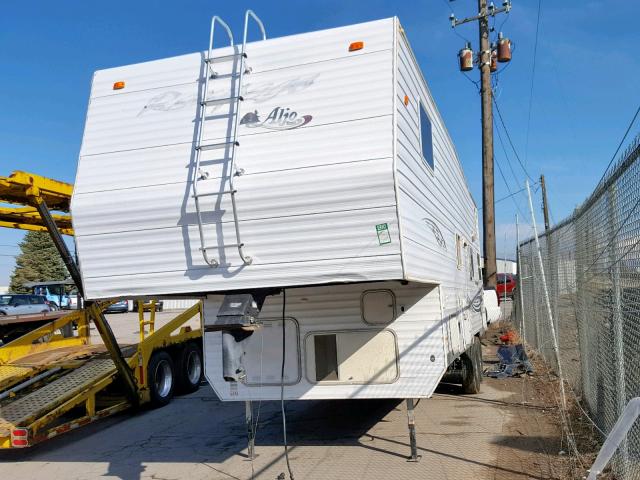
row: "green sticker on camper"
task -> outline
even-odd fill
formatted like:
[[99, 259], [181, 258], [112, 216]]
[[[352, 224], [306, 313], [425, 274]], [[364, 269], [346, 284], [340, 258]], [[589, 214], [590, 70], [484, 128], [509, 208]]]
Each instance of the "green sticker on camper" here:
[[388, 224], [387, 223], [384, 223], [376, 225], [376, 231], [378, 239], [380, 245], [391, 243], [391, 239], [389, 231]]

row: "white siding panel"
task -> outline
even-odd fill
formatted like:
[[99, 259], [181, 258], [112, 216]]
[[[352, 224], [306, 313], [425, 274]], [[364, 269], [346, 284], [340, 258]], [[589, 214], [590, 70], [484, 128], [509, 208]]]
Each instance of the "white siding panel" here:
[[[393, 18], [360, 24], [259, 41], [249, 42], [246, 47], [247, 63], [255, 73], [298, 66], [305, 64], [322, 62], [344, 57], [354, 57], [392, 48]], [[101, 70], [95, 74], [92, 98], [108, 95], [124, 95], [131, 92], [194, 82], [201, 78], [200, 72], [207, 51], [153, 61]], [[215, 71], [223, 75], [228, 73], [233, 65], [233, 61], [215, 63]], [[240, 51], [237, 45], [235, 48], [225, 47], [214, 49], [214, 58]], [[348, 46], [355, 41], [364, 41], [365, 49], [349, 53]], [[114, 91], [112, 84], [117, 81], [126, 81], [125, 89]], [[224, 45], [216, 36], [216, 48]]]
[[[373, 207], [395, 205], [392, 181], [392, 163], [390, 158], [370, 161], [292, 170], [285, 172], [273, 172], [238, 177], [234, 183], [238, 191], [236, 196], [240, 221], [329, 212], [365, 209]], [[74, 195], [73, 216], [78, 237], [124, 231], [192, 225], [197, 225], [191, 182], [175, 184]], [[233, 221], [229, 194], [201, 198], [204, 222], [209, 223]], [[201, 182], [200, 193], [220, 191], [228, 187], [228, 182], [216, 178]]]
[[[299, 113], [298, 117], [311, 114], [311, 121], [303, 128], [389, 114], [392, 108], [392, 97], [389, 93], [392, 82], [392, 70], [390, 66], [392, 50], [344, 58], [322, 63], [314, 63], [293, 68], [246, 75], [246, 82], [242, 93], [245, 99], [240, 105], [240, 119], [246, 112], [257, 112], [262, 121], [277, 107], [288, 108]], [[95, 98], [89, 104], [81, 156], [189, 142], [195, 141], [201, 84], [196, 82], [185, 84]], [[232, 103], [206, 107], [209, 118], [205, 123], [203, 138], [208, 141], [227, 138], [231, 130], [230, 119], [234, 111]], [[210, 98], [227, 98], [237, 94], [228, 78], [210, 82]], [[264, 129], [241, 125], [238, 132], [240, 136], [262, 133]]]
[[[246, 174], [251, 174], [353, 162], [392, 156], [392, 115], [384, 116], [350, 122], [347, 127], [342, 123], [292, 130], [277, 131], [246, 136], [236, 152], [236, 161]], [[187, 182], [192, 179], [192, 164], [193, 146], [190, 142], [176, 145], [84, 156], [80, 159], [74, 193], [79, 194], [99, 191], [120, 190], [145, 186]], [[220, 178], [228, 167], [229, 153], [222, 150], [202, 151], [201, 168], [211, 179]], [[317, 149], [308, 147], [317, 144]]]
[[[257, 265], [322, 260], [334, 258], [367, 257], [400, 253], [395, 208], [390, 207], [301, 216], [241, 222], [240, 226], [246, 251], [252, 256], [253, 264], [247, 268], [253, 268]], [[162, 229], [139, 230], [101, 235], [92, 235], [79, 238], [77, 247], [83, 251], [85, 276], [137, 275], [162, 271], [175, 271], [175, 289], [180, 284], [188, 281], [184, 275], [186, 271], [204, 270], [201, 275], [215, 274], [217, 270], [208, 266], [199, 251], [200, 246], [197, 226]], [[233, 222], [220, 225], [205, 225], [205, 244], [221, 246], [217, 249], [209, 249], [209, 254], [219, 259], [222, 266], [235, 270], [243, 265], [236, 247], [222, 247], [236, 242]], [[387, 244], [379, 245], [375, 226], [380, 223], [388, 223], [392, 242]]]
[[163, 308], [166, 312], [166, 310], [183, 310], [191, 307], [198, 303], [201, 300], [193, 299], [164, 299], [163, 302]]
[[[83, 277], [85, 291], [90, 293], [92, 299], [102, 299], [126, 296], [159, 296], [173, 294], [226, 291], [262, 288], [272, 285], [283, 286], [292, 286], [331, 283], [347, 283], [377, 281], [393, 278], [401, 278], [400, 255], [342, 258], [320, 261], [259, 265], [236, 268], [198, 269], [193, 271], [179, 272], [172, 271], [143, 274], [100, 277]], [[182, 277], [179, 284], [175, 282], [178, 276]]]
[[[397, 282], [385, 282], [373, 284], [360, 284], [291, 289], [287, 290], [286, 316], [297, 319], [300, 327], [301, 361], [304, 375], [297, 384], [285, 386], [285, 399], [401, 398], [421, 398], [431, 396], [445, 370], [447, 362], [443, 341], [443, 327], [440, 312], [439, 290], [437, 286], [415, 284], [401, 285]], [[393, 383], [333, 384], [312, 383], [307, 377], [307, 362], [314, 359], [307, 353], [304, 340], [306, 336], [315, 332], [365, 331], [376, 332], [382, 329], [392, 332], [396, 338], [399, 356], [398, 364], [399, 376]], [[222, 379], [222, 361], [221, 336], [219, 332], [207, 332], [205, 336], [205, 375], [221, 400], [238, 400], [253, 399], [273, 400], [281, 398], [279, 385], [256, 387], [237, 383], [237, 395], [231, 393], [230, 384]], [[362, 291], [381, 288], [393, 290], [398, 307], [398, 316], [392, 323], [374, 328], [363, 321], [360, 306]], [[282, 296], [267, 297], [261, 316], [267, 318], [282, 316]], [[204, 303], [205, 322], [214, 321], [222, 297], [210, 296]], [[281, 361], [281, 341], [264, 343], [264, 350], [269, 352], [268, 358], [273, 362]], [[249, 376], [259, 368], [259, 362], [247, 364]], [[288, 341], [286, 355], [294, 355], [295, 344]]]

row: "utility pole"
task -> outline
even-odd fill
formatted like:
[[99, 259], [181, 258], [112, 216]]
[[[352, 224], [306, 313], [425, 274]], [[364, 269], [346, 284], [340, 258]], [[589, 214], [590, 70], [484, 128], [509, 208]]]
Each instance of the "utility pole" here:
[[[510, 0], [504, 0], [502, 8], [496, 8], [492, 2], [487, 6], [487, 0], [478, 0], [478, 15], [459, 20], [451, 13], [450, 20], [453, 28], [472, 21], [478, 21], [479, 31], [479, 51], [477, 55], [477, 63], [480, 73], [481, 116], [482, 136], [482, 167], [483, 189], [482, 203], [483, 211], [483, 240], [484, 272], [484, 288], [495, 288], [497, 283], [495, 219], [494, 181], [493, 119], [491, 73], [497, 70], [497, 62], [508, 62], [511, 58], [510, 41], [499, 34], [498, 41], [495, 45], [491, 44], [490, 36], [489, 17], [494, 17], [500, 13], [509, 13], [511, 6]], [[474, 56], [469, 43], [459, 53], [461, 71], [467, 71], [472, 69]]]
[[542, 193], [542, 199], [543, 213], [545, 229], [547, 233], [550, 229], [549, 214], [548, 207], [548, 203], [545, 179], [544, 175], [540, 175], [540, 182]]
[[495, 288], [497, 284], [496, 247], [495, 228], [494, 177], [493, 121], [491, 77], [490, 67], [491, 61], [491, 54], [489, 36], [489, 23], [486, 14], [487, 0], [478, 0], [478, 6], [481, 17], [479, 20], [480, 64], [481, 88], [482, 146], [483, 200], [483, 247], [485, 262], [485, 286]]

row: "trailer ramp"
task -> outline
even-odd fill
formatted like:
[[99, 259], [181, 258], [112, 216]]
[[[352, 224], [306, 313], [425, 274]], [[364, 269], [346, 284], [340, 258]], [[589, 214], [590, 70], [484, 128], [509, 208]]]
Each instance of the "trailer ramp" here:
[[116, 375], [115, 365], [112, 360], [106, 358], [87, 361], [84, 365], [62, 376], [56, 380], [0, 409], [0, 438], [10, 436], [13, 429], [27, 427], [41, 416], [54, 410], [58, 407], [65, 404], [70, 400], [90, 390], [97, 384]]

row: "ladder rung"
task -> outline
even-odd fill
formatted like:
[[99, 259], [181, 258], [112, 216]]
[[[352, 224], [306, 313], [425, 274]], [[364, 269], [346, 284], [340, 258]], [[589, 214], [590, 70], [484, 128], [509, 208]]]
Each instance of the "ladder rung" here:
[[238, 243], [228, 244], [226, 243], [222, 245], [208, 246], [206, 246], [200, 249], [203, 250], [212, 249], [216, 249], [221, 247], [225, 248], [236, 247], [241, 246], [239, 247], [244, 247], [244, 243], [236, 244]]
[[216, 71], [212, 70], [210, 70], [210, 78], [213, 79], [234, 78], [239, 77], [239, 73], [234, 72], [232, 73], [221, 74]]
[[218, 99], [214, 99], [208, 100], [201, 102], [202, 107], [203, 106], [207, 106], [216, 105], [227, 103], [233, 101], [242, 101], [245, 99], [241, 96], [235, 96], [231, 97]]
[[229, 142], [224, 142], [212, 144], [208, 144], [202, 145], [196, 147], [196, 150], [200, 150], [202, 151], [218, 149], [224, 148], [228, 146], [238, 146], [241, 144], [237, 141], [231, 141]]
[[244, 54], [240, 53], [235, 53], [233, 54], [227, 55], [209, 58], [204, 60], [207, 63], [214, 63], [228, 61], [232, 60], [241, 56], [244, 56], [244, 58], [247, 58], [247, 54], [245, 52]]
[[198, 198], [208, 196], [213, 196], [227, 194], [233, 194], [237, 193], [237, 189], [233, 189], [235, 190], [227, 190], [216, 192], [212, 192], [202, 193], [195, 195], [193, 195], [193, 198]]

